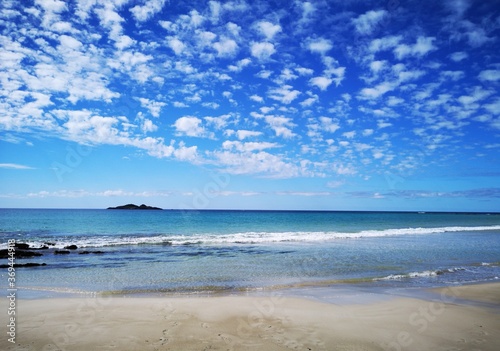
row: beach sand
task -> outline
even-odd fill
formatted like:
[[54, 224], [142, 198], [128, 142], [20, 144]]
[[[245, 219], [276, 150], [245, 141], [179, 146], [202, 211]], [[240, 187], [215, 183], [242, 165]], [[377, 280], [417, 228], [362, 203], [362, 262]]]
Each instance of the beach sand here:
[[[426, 299], [397, 297], [362, 303], [337, 304], [284, 296], [286, 291], [274, 292], [264, 296], [181, 297], [104, 297], [16, 300], [16, 344], [8, 342], [9, 334], [2, 332], [0, 350], [142, 350], [377, 350], [487, 350], [496, 351], [500, 349], [500, 284], [482, 284], [433, 290], [433, 298]], [[9, 301], [6, 297], [0, 300], [2, 331], [6, 330]], [[480, 301], [478, 305], [468, 304], [469, 300]]]

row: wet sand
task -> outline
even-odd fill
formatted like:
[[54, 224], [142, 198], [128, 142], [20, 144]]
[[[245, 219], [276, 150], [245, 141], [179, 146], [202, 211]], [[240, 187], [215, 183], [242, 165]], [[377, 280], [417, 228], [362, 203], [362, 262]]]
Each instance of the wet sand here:
[[[8, 341], [9, 335], [3, 331], [0, 341], [0, 350], [142, 350], [375, 350], [500, 350], [500, 283], [445, 288], [433, 290], [432, 299], [391, 297], [377, 301], [345, 304], [327, 303], [312, 300], [286, 296], [286, 291], [274, 292], [266, 296], [172, 297], [101, 297], [16, 300], [15, 344]], [[7, 330], [9, 301], [7, 297], [0, 300], [2, 330]], [[477, 301], [483, 304], [477, 305], [468, 301]]]

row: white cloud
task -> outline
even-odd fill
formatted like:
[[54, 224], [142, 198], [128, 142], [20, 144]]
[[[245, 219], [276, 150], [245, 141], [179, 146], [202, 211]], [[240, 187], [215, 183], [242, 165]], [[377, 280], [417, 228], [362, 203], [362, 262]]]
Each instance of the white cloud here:
[[60, 13], [66, 10], [67, 10], [67, 5], [64, 1], [58, 0], [35, 0], [35, 3], [40, 6], [46, 11], [49, 12]]
[[496, 81], [500, 80], [500, 70], [482, 70], [478, 76], [479, 80], [484, 81]]
[[202, 137], [206, 135], [206, 131], [202, 125], [202, 120], [196, 117], [192, 116], [185, 116], [176, 120], [173, 126], [176, 128], [177, 133], [188, 136], [197, 137]]
[[279, 146], [277, 143], [265, 142], [251, 142], [229, 141], [225, 141], [222, 145], [223, 149], [227, 150], [234, 149], [241, 152], [252, 152], [258, 150], [260, 151], [271, 148], [275, 148]]
[[471, 90], [469, 95], [463, 95], [456, 99], [458, 100], [458, 101], [467, 107], [467, 105], [470, 105], [485, 99], [493, 94], [494, 94], [494, 92], [490, 90], [485, 90], [478, 86], [477, 86], [472, 90]]
[[371, 71], [376, 74], [383, 70], [386, 66], [387, 68], [387, 61], [383, 60], [375, 60], [377, 61], [372, 61], [369, 66]]
[[195, 162], [198, 158], [197, 150], [197, 146], [186, 147], [184, 144], [180, 144], [178, 149], [177, 147], [177, 149], [173, 151], [173, 154], [178, 160], [185, 161]]
[[490, 41], [495, 40], [492, 38], [488, 37], [484, 29], [479, 27], [475, 27], [466, 33], [468, 40], [469, 44], [473, 47], [477, 47], [481, 46]]
[[314, 13], [317, 11], [315, 4], [309, 1], [305, 1], [303, 2], [299, 2], [300, 6], [301, 6], [300, 11], [301, 9], [301, 18], [299, 22], [300, 25], [305, 24], [311, 21], [312, 21]]
[[220, 2], [216, 1], [209, 1], [210, 13], [211, 11], [211, 16], [210, 18], [213, 23], [217, 23], [219, 22], [222, 10], [222, 6], [221, 6]]
[[452, 12], [454, 16], [457, 16], [454, 18], [459, 18], [463, 16], [463, 15], [471, 5], [469, 0], [447, 0], [449, 1], [444, 1], [444, 5]]
[[166, 0], [147, 0], [143, 6], [137, 5], [130, 9], [130, 11], [136, 20], [136, 21], [143, 22], [149, 19], [157, 13], [161, 11], [164, 5]]
[[251, 52], [252, 56], [253, 56], [260, 60], [266, 60], [270, 58], [276, 51], [274, 45], [274, 44], [267, 42], [253, 42], [251, 45]]
[[227, 114], [216, 117], [214, 117], [208, 116], [203, 118], [207, 121], [207, 123], [214, 125], [216, 129], [221, 129], [227, 126], [229, 123], [230, 118], [232, 117], [231, 114]]
[[120, 50], [126, 49], [127, 48], [133, 45], [136, 41], [126, 35], [120, 35], [115, 43], [115, 47]]
[[273, 72], [269, 70], [263, 70], [259, 72], [255, 75], [258, 77], [263, 79], [267, 79], [271, 76]]
[[35, 169], [29, 166], [17, 164], [9, 163], [0, 163], [0, 168], [7, 169], [26, 170], [28, 170]]
[[270, 22], [266, 21], [261, 21], [256, 24], [256, 25], [259, 31], [266, 39], [268, 41], [272, 40], [274, 36], [282, 30], [281, 26], [278, 24], [274, 24]]
[[320, 38], [318, 39], [308, 39], [306, 42], [306, 46], [311, 52], [316, 53], [323, 55], [334, 47], [330, 39]]
[[381, 129], [386, 128], [392, 126], [392, 123], [387, 122], [382, 120], [378, 120], [380, 121], [377, 121], [377, 125], [378, 129]]
[[74, 104], [81, 100], [101, 100], [106, 102], [110, 102], [114, 99], [120, 97], [119, 93], [111, 91], [107, 86], [107, 79], [101, 74], [91, 72], [85, 77], [78, 76], [73, 78], [66, 88], [69, 94], [68, 101]]
[[342, 136], [348, 139], [353, 139], [355, 137], [356, 133], [356, 131], [348, 131], [350, 132], [346, 132], [342, 133]]
[[213, 44], [214, 49], [217, 51], [217, 56], [222, 57], [229, 57], [233, 56], [237, 53], [238, 49], [238, 44], [232, 39], [225, 37], [221, 37], [221, 40]]
[[465, 77], [465, 75], [463, 71], [442, 71], [441, 70], [440, 75], [444, 80], [448, 80], [455, 81], [459, 80]]
[[217, 103], [213, 102], [203, 102], [201, 105], [204, 107], [216, 110], [217, 109], [221, 106]]
[[282, 84], [290, 80], [294, 80], [298, 78], [298, 76], [292, 72], [294, 71], [289, 68], [284, 68], [281, 72], [280, 76], [274, 81], [278, 84]]
[[144, 107], [148, 109], [152, 116], [157, 117], [159, 117], [161, 110], [166, 104], [167, 103], [152, 100], [145, 98], [140, 98], [138, 99], [140, 102], [142, 107]]
[[372, 33], [376, 27], [384, 18], [387, 14], [387, 11], [383, 10], [379, 10], [375, 11], [371, 10], [367, 12], [352, 20], [359, 34], [368, 35]]
[[238, 139], [241, 140], [251, 137], [257, 137], [263, 134], [262, 133], [262, 132], [257, 131], [243, 130], [237, 130], [236, 133]]
[[298, 97], [301, 93], [300, 91], [296, 90], [291, 90], [293, 87], [289, 85], [284, 85], [283, 87], [270, 89], [268, 93], [269, 98], [279, 101], [284, 104], [289, 104]]
[[261, 96], [254, 94], [255, 95], [251, 95], [250, 98], [252, 100], [256, 102], [262, 103], [264, 100]]
[[467, 59], [469, 55], [467, 54], [469, 53], [461, 51], [459, 52], [455, 52], [450, 55], [450, 59], [455, 62], [459, 62], [465, 60], [463, 59]]
[[220, 152], [214, 152], [214, 156], [215, 156], [219, 165], [224, 168], [224, 171], [233, 174], [263, 174], [272, 178], [289, 178], [294, 177], [300, 174], [300, 170], [297, 166], [285, 161], [280, 157], [264, 151], [254, 152], [234, 152], [227, 150]]
[[375, 39], [370, 43], [369, 47], [369, 51], [373, 53], [376, 53], [380, 51], [384, 51], [395, 48], [395, 47], [399, 45], [403, 38], [401, 35], [394, 36], [390, 35], [392, 36], [387, 36], [382, 38], [376, 39]]
[[363, 99], [376, 99], [388, 92], [395, 89], [395, 84], [390, 82], [383, 82], [379, 84], [372, 88], [363, 88], [360, 93], [360, 98]]
[[121, 24], [124, 20], [111, 6], [107, 6], [103, 8], [97, 8], [93, 11], [99, 16], [101, 26], [109, 30], [109, 37], [114, 40], [117, 40], [122, 34], [123, 29]]
[[176, 55], [180, 55], [185, 51], [186, 47], [184, 43], [176, 37], [168, 37], [167, 40], [168, 46], [174, 51]]
[[198, 45], [202, 48], [206, 47], [210, 47], [213, 45], [213, 41], [215, 40], [217, 36], [215, 33], [208, 31], [197, 31], [196, 33]]
[[387, 105], [391, 106], [395, 106], [399, 105], [405, 101], [404, 99], [394, 96], [389, 96], [387, 99]]
[[332, 79], [325, 77], [319, 76], [321, 77], [315, 77], [310, 79], [309, 84], [317, 87], [321, 90], [324, 91], [330, 86], [333, 81]]
[[333, 172], [339, 175], [355, 175], [357, 172], [355, 168], [352, 165], [339, 163], [335, 163], [331, 166]]
[[314, 70], [309, 68], [301, 67], [296, 67], [295, 70], [302, 76], [311, 76], [314, 72]]
[[315, 103], [319, 101], [319, 97], [317, 95], [313, 95], [300, 103], [301, 106], [304, 107], [309, 107], [313, 105]]
[[321, 129], [324, 131], [331, 133], [333, 133], [339, 129], [340, 129], [340, 125], [335, 121], [331, 118], [322, 116], [323, 117], [319, 117], [319, 121], [321, 122]]
[[176, 101], [174, 101], [173, 104], [174, 107], [179, 108], [186, 108], [190, 106], [182, 102]]
[[437, 39], [434, 37], [427, 37], [419, 36], [416, 43], [413, 45], [400, 44], [394, 48], [394, 55], [400, 60], [408, 56], [414, 56], [421, 57], [432, 51], [438, 49], [432, 43]]
[[81, 48], [82, 47], [82, 43], [76, 39], [67, 35], [61, 35], [59, 38], [60, 44], [61, 42], [61, 46], [74, 50], [77, 50]]
[[153, 132], [157, 130], [158, 128], [151, 120], [145, 119], [141, 127], [142, 131], [145, 133], [149, 132]]
[[196, 28], [201, 26], [205, 20], [205, 17], [201, 15], [200, 14], [197, 10], [191, 10], [189, 14], [190, 16], [190, 23], [192, 26], [192, 27]]
[[228, 66], [229, 70], [236, 72], [240, 72], [243, 68], [251, 64], [252, 61], [248, 58], [244, 58], [246, 59], [239, 60], [236, 64], [237, 65], [230, 65]]
[[228, 22], [230, 23], [227, 23], [226, 27], [229, 33], [231, 33], [235, 38], [239, 38], [240, 34], [241, 28], [240, 26], [232, 22]]
[[273, 129], [276, 134], [276, 136], [280, 136], [284, 138], [291, 138], [295, 136], [295, 135], [290, 128], [294, 127], [296, 125], [291, 121], [293, 119], [282, 116], [268, 115], [264, 117], [269, 126]]
[[[491, 113], [495, 115], [500, 115], [500, 98], [497, 98], [494, 102], [487, 104], [484, 105], [484, 108]], [[500, 126], [499, 121], [496, 121], [496, 126]]]

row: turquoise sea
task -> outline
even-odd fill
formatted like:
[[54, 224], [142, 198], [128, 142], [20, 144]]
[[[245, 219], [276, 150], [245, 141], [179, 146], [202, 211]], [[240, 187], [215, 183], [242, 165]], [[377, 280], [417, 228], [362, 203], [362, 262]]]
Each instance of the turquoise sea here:
[[[20, 267], [16, 269], [16, 282], [20, 297], [37, 297], [65, 293], [87, 294], [102, 293], [120, 294], [183, 293], [195, 294], [204, 293], [279, 290], [296, 287], [334, 286], [338, 284], [362, 284], [364, 288], [391, 287], [427, 287], [499, 280], [500, 274], [500, 214], [457, 213], [361, 212], [270, 211], [190, 211], [171, 210], [155, 211], [44, 209], [0, 209], [0, 249], [6, 249], [8, 239], [37, 248], [47, 245], [49, 249], [37, 250], [43, 256], [15, 259], [18, 264], [30, 262], [47, 264], [39, 267]], [[1, 269], [0, 288], [7, 288], [7, 268]], [[54, 254], [70, 245], [79, 247], [68, 254]]]

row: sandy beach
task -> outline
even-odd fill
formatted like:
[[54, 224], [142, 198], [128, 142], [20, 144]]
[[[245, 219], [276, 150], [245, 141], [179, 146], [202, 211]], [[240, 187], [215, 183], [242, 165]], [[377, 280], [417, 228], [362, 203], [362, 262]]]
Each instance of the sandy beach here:
[[[500, 346], [500, 283], [434, 289], [428, 299], [395, 297], [367, 303], [335, 304], [285, 296], [284, 292], [275, 292], [265, 296], [180, 297], [101, 297], [16, 300], [15, 344], [8, 341], [11, 336], [4, 332], [0, 344], [2, 350], [236, 350], [498, 350]], [[0, 300], [3, 330], [9, 322], [7, 313], [9, 305], [8, 297]]]

